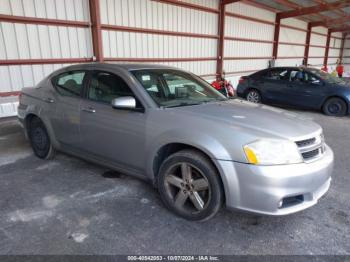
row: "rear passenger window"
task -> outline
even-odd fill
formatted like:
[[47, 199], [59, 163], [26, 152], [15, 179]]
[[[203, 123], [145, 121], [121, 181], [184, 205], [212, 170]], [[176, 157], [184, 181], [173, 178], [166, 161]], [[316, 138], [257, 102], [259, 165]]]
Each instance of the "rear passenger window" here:
[[75, 97], [76, 96], [81, 96], [82, 91], [83, 87], [83, 81], [86, 73], [82, 71], [76, 72], [78, 71], [74, 72], [70, 72], [62, 74], [58, 76], [56, 81], [56, 85], [55, 85], [58, 92], [62, 95]]

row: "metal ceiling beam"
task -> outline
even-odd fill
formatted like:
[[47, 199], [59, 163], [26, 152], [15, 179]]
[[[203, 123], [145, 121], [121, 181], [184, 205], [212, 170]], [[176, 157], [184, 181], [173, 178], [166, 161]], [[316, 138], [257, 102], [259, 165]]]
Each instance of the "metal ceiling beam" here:
[[326, 11], [338, 9], [349, 6], [350, 4], [350, 0], [341, 0], [343, 1], [339, 1], [331, 3], [325, 3], [313, 6], [300, 8], [296, 10], [287, 11], [279, 13], [281, 19], [306, 15], [310, 14], [314, 14]]
[[328, 27], [333, 25], [340, 24], [344, 23], [350, 20], [350, 15], [344, 17], [335, 19], [329, 19], [321, 21], [317, 21], [311, 22], [311, 23], [313, 27], [320, 26]]
[[[301, 6], [300, 5], [295, 3], [288, 0], [275, 0], [273, 1], [279, 4], [284, 5], [290, 8], [295, 9], [299, 9], [303, 7]], [[320, 14], [314, 14], [316, 15], [321, 19], [330, 19], [330, 17]], [[305, 20], [304, 18], [303, 20]]]
[[293, 2], [291, 2], [288, 0], [275, 0], [273, 1], [279, 4], [284, 5], [288, 7], [293, 9], [297, 9], [301, 7], [297, 4]]
[[239, 0], [222, 0], [222, 4], [225, 5], [237, 2], [241, 1]]
[[330, 32], [345, 32], [350, 31], [350, 26], [345, 26], [341, 27], [329, 29], [332, 31]]
[[241, 0], [241, 2], [245, 3], [245, 4], [260, 8], [266, 10], [276, 13], [278, 13], [280, 10], [277, 9], [265, 4], [258, 2], [257, 2], [254, 0]]
[[[348, 14], [344, 11], [340, 9], [337, 9], [333, 11], [342, 16], [344, 15], [346, 15]], [[313, 0], [313, 2], [321, 4], [327, 4], [327, 2], [323, 0]]]

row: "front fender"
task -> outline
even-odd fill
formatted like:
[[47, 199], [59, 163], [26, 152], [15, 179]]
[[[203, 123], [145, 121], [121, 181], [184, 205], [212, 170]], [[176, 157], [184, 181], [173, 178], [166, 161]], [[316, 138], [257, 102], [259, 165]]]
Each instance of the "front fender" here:
[[147, 161], [147, 175], [153, 182], [155, 178], [153, 167], [158, 151], [165, 146], [172, 143], [178, 143], [185, 144], [198, 149], [210, 157], [213, 163], [217, 169], [221, 178], [223, 185], [226, 198], [230, 195], [230, 199], [225, 200], [230, 203], [232, 197], [236, 200], [239, 196], [239, 183], [235, 168], [234, 167], [234, 163], [231, 159], [231, 156], [226, 147], [212, 136], [202, 133], [197, 132], [194, 137], [193, 134], [190, 130], [176, 129], [164, 133], [152, 142], [148, 148], [150, 148], [147, 153], [148, 158]]
[[184, 144], [198, 149], [203, 152], [207, 155], [212, 159], [221, 159], [230, 160], [231, 156], [230, 154], [223, 144], [212, 136], [199, 132], [196, 129], [195, 136], [193, 131], [178, 128], [166, 131], [152, 140], [146, 148], [149, 148], [147, 155], [147, 160], [146, 165], [147, 175], [152, 179], [154, 178], [153, 169], [153, 164], [159, 150], [163, 147], [169, 144], [176, 143]]

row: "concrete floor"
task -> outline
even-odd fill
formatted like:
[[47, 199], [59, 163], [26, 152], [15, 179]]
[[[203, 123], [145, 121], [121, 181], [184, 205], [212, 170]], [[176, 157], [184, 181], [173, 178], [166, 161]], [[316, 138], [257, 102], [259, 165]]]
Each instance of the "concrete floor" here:
[[212, 220], [202, 223], [189, 222], [175, 216], [164, 208], [156, 191], [149, 185], [142, 181], [119, 174], [106, 172], [106, 169], [63, 154], [58, 154], [54, 160], [44, 161], [34, 156], [15, 119], [0, 120], [0, 254], [194, 254], [350, 254], [350, 118], [337, 118], [327, 117], [315, 112], [301, 113], [316, 121], [323, 126], [327, 142], [335, 151], [336, 161], [333, 182], [328, 194], [314, 207], [299, 213], [283, 217], [275, 217], [259, 216], [223, 210]]

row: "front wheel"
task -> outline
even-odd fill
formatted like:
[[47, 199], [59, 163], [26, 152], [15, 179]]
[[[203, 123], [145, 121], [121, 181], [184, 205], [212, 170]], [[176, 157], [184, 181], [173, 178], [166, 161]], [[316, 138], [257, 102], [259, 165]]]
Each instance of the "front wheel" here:
[[207, 220], [214, 216], [220, 209], [223, 203], [224, 195], [221, 180], [218, 173], [211, 163], [209, 159], [199, 152], [192, 150], [183, 150], [172, 155], [165, 160], [162, 165], [159, 172], [158, 181], [159, 192], [164, 203], [171, 211], [184, 218], [190, 220], [202, 221]]
[[347, 110], [347, 106], [345, 102], [345, 101], [340, 98], [338, 98], [334, 97], [336, 98], [331, 98], [326, 101], [323, 106], [323, 111], [326, 115], [333, 116], [342, 116], [346, 115]]
[[42, 159], [51, 159], [54, 155], [55, 152], [50, 140], [48, 133], [43, 123], [39, 118], [35, 117], [30, 121], [29, 136], [32, 148], [36, 156]]
[[252, 89], [248, 91], [246, 96], [246, 100], [250, 102], [257, 103], [261, 103], [261, 96], [259, 92], [255, 89]]

